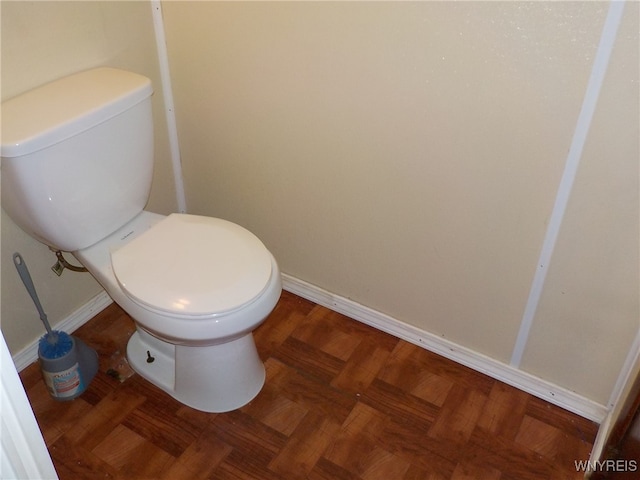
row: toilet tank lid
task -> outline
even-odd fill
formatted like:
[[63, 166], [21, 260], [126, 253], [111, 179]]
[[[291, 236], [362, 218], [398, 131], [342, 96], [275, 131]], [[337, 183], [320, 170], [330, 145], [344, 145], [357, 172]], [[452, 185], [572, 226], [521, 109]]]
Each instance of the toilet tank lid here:
[[115, 116], [132, 107], [152, 94], [151, 81], [145, 76], [114, 68], [102, 67], [67, 76], [31, 90], [2, 103], [1, 110], [0, 152], [2, 157], [15, 157], [29, 154], [58, 143], [93, 127]]

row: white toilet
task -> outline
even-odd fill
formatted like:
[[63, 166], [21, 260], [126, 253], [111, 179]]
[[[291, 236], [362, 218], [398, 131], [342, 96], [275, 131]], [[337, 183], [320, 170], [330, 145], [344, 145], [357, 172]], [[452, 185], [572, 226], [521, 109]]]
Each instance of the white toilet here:
[[54, 249], [72, 252], [108, 293], [136, 321], [136, 330], [127, 345], [127, 358], [136, 372], [188, 406], [207, 412], [226, 412], [247, 404], [261, 391], [266, 374], [254, 343], [252, 331], [263, 322], [277, 304], [281, 291], [281, 276], [276, 261], [260, 240], [249, 231], [226, 220], [185, 214], [160, 215], [143, 210], [149, 196], [153, 167], [153, 131], [151, 105], [152, 86], [148, 77], [112, 68], [100, 68], [65, 77], [2, 103], [1, 157], [2, 207], [25, 232]]

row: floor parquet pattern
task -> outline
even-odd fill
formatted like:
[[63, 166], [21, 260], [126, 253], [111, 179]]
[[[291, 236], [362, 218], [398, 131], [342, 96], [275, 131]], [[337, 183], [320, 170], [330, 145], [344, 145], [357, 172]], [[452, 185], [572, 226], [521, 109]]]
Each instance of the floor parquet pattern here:
[[141, 479], [380, 480], [570, 480], [582, 478], [582, 473], [576, 471], [575, 460], [587, 460], [598, 425], [467, 368], [284, 291], [275, 311], [255, 333], [256, 343], [267, 370], [267, 381], [261, 393], [247, 406], [226, 414], [208, 414], [186, 407], [135, 374], [122, 382], [107, 373], [114, 352], [124, 349], [127, 336], [134, 331], [132, 320], [116, 305], [112, 305], [74, 333], [99, 351], [101, 369], [85, 393], [71, 402], [57, 402], [48, 395], [36, 363], [20, 373], [60, 479]]

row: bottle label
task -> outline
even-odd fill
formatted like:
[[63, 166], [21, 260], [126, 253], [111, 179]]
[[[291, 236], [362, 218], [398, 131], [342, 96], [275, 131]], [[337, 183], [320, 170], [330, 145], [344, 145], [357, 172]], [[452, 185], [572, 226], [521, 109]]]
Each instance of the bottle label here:
[[44, 380], [49, 392], [53, 397], [60, 398], [65, 398], [72, 397], [82, 392], [85, 388], [79, 368], [79, 364], [77, 363], [64, 371], [54, 372], [42, 371]]

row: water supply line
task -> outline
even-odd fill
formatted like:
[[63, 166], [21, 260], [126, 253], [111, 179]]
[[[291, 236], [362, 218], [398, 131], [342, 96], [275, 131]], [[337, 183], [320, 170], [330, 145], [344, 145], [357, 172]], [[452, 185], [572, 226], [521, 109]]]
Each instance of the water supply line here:
[[61, 276], [65, 268], [75, 272], [88, 272], [87, 268], [76, 266], [71, 264], [65, 259], [62, 251], [50, 248], [56, 255], [57, 261], [51, 268], [56, 275]]

